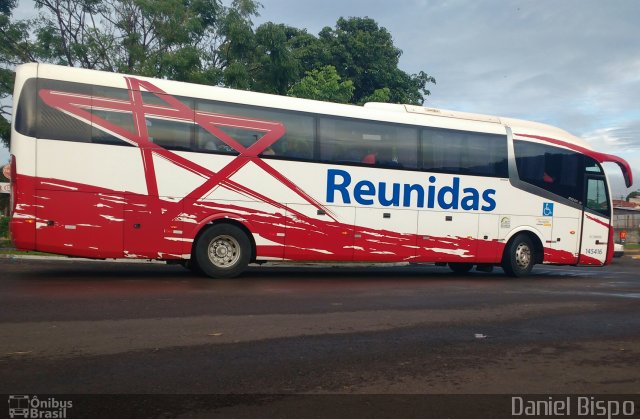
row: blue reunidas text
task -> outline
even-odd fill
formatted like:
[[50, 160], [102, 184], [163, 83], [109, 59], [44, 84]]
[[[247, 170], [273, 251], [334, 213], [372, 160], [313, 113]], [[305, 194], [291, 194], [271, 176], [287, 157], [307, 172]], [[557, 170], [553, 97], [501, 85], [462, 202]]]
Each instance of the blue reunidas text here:
[[351, 204], [352, 200], [361, 205], [367, 206], [377, 204], [387, 207], [439, 208], [445, 210], [452, 209], [492, 211], [496, 208], [495, 189], [487, 189], [482, 192], [475, 188], [469, 187], [461, 189], [459, 177], [453, 177], [451, 185], [440, 186], [436, 185], [437, 178], [433, 175], [428, 178], [429, 185], [379, 182], [377, 184], [368, 180], [361, 180], [353, 183], [351, 175], [347, 171], [338, 169], [329, 169], [327, 173], [327, 187], [326, 202], [333, 203], [338, 199], [345, 204]]

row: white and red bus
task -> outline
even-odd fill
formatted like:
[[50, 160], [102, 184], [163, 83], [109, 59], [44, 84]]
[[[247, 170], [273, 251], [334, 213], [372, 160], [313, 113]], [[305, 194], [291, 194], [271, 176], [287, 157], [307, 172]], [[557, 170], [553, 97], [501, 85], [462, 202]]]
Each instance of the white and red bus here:
[[610, 190], [601, 163], [614, 162], [620, 165], [628, 187], [632, 182], [629, 165], [621, 158], [597, 152], [572, 135], [550, 126], [513, 119], [424, 108], [417, 106], [372, 103], [360, 107], [43, 64], [28, 64], [17, 67], [11, 142], [12, 238], [17, 248], [90, 258], [140, 258], [182, 263], [211, 277], [233, 277], [243, 272], [249, 263], [268, 261], [305, 261], [432, 262], [448, 265], [457, 272], [501, 266], [510, 276], [526, 276], [537, 263], [602, 266], [610, 262], [613, 252]]

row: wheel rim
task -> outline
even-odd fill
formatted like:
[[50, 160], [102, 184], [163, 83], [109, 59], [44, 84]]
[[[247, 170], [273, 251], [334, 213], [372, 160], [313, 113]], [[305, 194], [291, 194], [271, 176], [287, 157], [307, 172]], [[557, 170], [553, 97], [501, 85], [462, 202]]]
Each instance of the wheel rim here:
[[515, 254], [515, 260], [518, 267], [522, 269], [526, 269], [530, 265], [531, 261], [531, 251], [528, 245], [524, 243], [519, 243], [516, 249]]
[[240, 243], [234, 238], [227, 235], [223, 235], [215, 238], [209, 243], [208, 250], [208, 256], [213, 265], [219, 268], [228, 268], [234, 266], [240, 258]]

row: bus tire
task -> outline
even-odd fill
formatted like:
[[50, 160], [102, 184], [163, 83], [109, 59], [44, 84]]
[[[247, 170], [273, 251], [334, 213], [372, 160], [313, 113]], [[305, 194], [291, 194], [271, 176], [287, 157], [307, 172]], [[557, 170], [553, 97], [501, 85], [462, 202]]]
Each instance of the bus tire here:
[[505, 249], [501, 265], [507, 275], [513, 277], [523, 277], [529, 275], [536, 261], [535, 248], [531, 239], [525, 234], [518, 234], [511, 240], [510, 240]]
[[195, 250], [196, 262], [200, 270], [206, 275], [213, 278], [232, 278], [241, 274], [247, 267], [251, 258], [251, 243], [246, 233], [240, 228], [234, 225], [225, 223], [213, 225], [205, 230], [198, 239]]
[[193, 257], [192, 258], [192, 259], [180, 261], [179, 264], [188, 270], [195, 274], [202, 274], [202, 272], [200, 268]]
[[469, 263], [464, 263], [458, 262], [460, 263], [449, 262], [451, 263], [448, 263], [449, 268], [455, 273], [458, 274], [466, 274], [473, 268], [473, 264]]

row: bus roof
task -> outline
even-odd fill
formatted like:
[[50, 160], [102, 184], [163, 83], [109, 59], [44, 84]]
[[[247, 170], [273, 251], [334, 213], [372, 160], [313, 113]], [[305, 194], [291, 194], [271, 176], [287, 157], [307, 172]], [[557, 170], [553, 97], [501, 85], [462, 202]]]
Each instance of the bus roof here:
[[512, 131], [515, 138], [541, 141], [570, 149], [588, 155], [600, 163], [611, 162], [617, 164], [621, 170], [627, 187], [631, 186], [633, 182], [631, 169], [628, 163], [622, 158], [612, 155], [595, 151], [590, 144], [566, 131], [551, 125], [525, 120], [488, 115], [430, 108], [420, 106], [371, 102], [364, 104], [365, 108], [402, 113], [433, 116], [443, 118], [450, 118], [463, 121], [474, 121], [497, 124], [509, 127]]
[[447, 118], [494, 123], [509, 126], [515, 134], [519, 132], [529, 135], [543, 135], [547, 137], [555, 137], [587, 149], [592, 149], [588, 143], [564, 130], [551, 125], [530, 121], [491, 115], [472, 113], [411, 105], [393, 104], [385, 103], [369, 102], [364, 105], [365, 108], [425, 115]]

